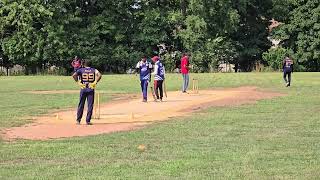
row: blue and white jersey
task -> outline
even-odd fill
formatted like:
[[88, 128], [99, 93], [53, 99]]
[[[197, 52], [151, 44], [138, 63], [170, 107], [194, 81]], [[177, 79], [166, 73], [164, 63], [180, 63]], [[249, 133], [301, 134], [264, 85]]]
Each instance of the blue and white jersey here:
[[140, 70], [140, 78], [141, 82], [143, 80], [149, 80], [150, 78], [150, 71], [152, 68], [152, 64], [147, 61], [146, 62], [140, 61], [139, 61], [136, 66], [136, 68]]
[[154, 69], [154, 73], [153, 71], [154, 76], [154, 80], [164, 80], [165, 78], [165, 68], [161, 62], [160, 61], [159, 59], [155, 64]]

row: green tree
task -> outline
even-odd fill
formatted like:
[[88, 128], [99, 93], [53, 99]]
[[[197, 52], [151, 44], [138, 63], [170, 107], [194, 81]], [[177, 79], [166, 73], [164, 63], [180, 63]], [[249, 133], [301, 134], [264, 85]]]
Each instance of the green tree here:
[[267, 62], [267, 65], [273, 69], [274, 70], [280, 70], [282, 69], [283, 61], [286, 55], [286, 54], [290, 51], [286, 49], [279, 47], [281, 48], [272, 48], [268, 50], [268, 52], [263, 53], [263, 60]]
[[41, 4], [40, 0], [21, 0], [19, 3], [14, 1], [3, 0], [2, 5], [0, 9], [0, 20], [1, 46], [4, 54], [14, 63], [33, 67], [37, 66], [41, 66], [42, 62], [43, 54], [43, 47], [45, 46], [46, 36], [46, 29], [45, 31], [46, 22], [50, 21], [52, 16], [52, 12], [51, 12]]
[[266, 51], [270, 46], [267, 39], [267, 27], [270, 14], [270, 0], [216, 0], [212, 1], [206, 0], [167, 0], [163, 1], [155, 0], [125, 0], [121, 1], [99, 0], [71, 0], [67, 1], [55, 0], [22, 0], [18, 2], [10, 0], [1, 0], [0, 5], [0, 41], [3, 52], [12, 63], [24, 65], [28, 68], [34, 69], [48, 65], [54, 65], [70, 69], [70, 59], [76, 55], [82, 58], [91, 59], [96, 67], [103, 71], [122, 73], [129, 68], [134, 66], [143, 54], [151, 56], [153, 51], [158, 50], [157, 45], [164, 44], [168, 47], [166, 55], [161, 55], [172, 70], [175, 63], [180, 57], [173, 56], [177, 52], [187, 51], [192, 53], [192, 62], [194, 66], [194, 71], [200, 72], [215, 71], [219, 62], [241, 63], [243, 70], [251, 70], [250, 66], [257, 60], [261, 58], [262, 52]]
[[[320, 69], [320, 18], [319, 14], [320, 10], [320, 2], [317, 0], [302, 1], [296, 0], [292, 0], [287, 2], [287, 6], [293, 9], [286, 17], [280, 15], [279, 18], [283, 20], [283, 24], [278, 28], [275, 31], [273, 35], [274, 38], [283, 40], [281, 45], [292, 50], [295, 52], [295, 61], [302, 65], [306, 67], [308, 71], [319, 71]], [[274, 2], [277, 3], [278, 1]]]
[[266, 0], [262, 1], [260, 0], [237, 0], [233, 2], [233, 7], [236, 9], [240, 16], [239, 27], [236, 32], [232, 33], [231, 38], [235, 42], [234, 45], [235, 45], [240, 56], [234, 62], [239, 64], [242, 70], [247, 71], [251, 71], [253, 66], [257, 60], [262, 60], [262, 53], [266, 51], [271, 47], [271, 43], [268, 39], [268, 32], [267, 28], [271, 17], [270, 10], [272, 7], [272, 0]]

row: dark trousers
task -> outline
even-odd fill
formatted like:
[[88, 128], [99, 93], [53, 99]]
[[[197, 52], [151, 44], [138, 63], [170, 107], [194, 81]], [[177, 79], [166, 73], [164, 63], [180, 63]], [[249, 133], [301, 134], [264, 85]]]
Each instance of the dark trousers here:
[[[289, 83], [290, 86], [291, 80], [291, 71], [287, 70], [284, 70], [283, 74], [283, 78], [286, 83]], [[287, 77], [288, 75], [288, 79], [287, 81]]]
[[[154, 83], [155, 95], [156, 93], [157, 99], [161, 99], [162, 101], [163, 95], [163, 80], [155, 80]], [[158, 89], [160, 92], [160, 97], [159, 94]]]
[[94, 101], [94, 94], [95, 94], [93, 90], [89, 91], [86, 91], [85, 89], [80, 91], [80, 100], [78, 105], [77, 116], [77, 121], [80, 122], [83, 115], [83, 112], [86, 99], [87, 99], [87, 103], [88, 107], [87, 112], [86, 121], [88, 124], [91, 120], [92, 115], [93, 111]]
[[148, 80], [141, 80], [141, 88], [143, 96], [143, 99], [146, 100], [147, 100], [147, 92], [148, 84]]

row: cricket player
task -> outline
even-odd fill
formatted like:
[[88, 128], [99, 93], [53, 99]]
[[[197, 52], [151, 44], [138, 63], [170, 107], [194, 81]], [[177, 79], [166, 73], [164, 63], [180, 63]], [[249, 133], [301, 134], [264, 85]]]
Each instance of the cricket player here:
[[[284, 59], [283, 62], [283, 78], [286, 84], [286, 87], [290, 86], [291, 82], [291, 73], [293, 73], [293, 60], [289, 58], [288, 54]], [[287, 77], [288, 75], [288, 79], [287, 81]]]
[[147, 61], [147, 57], [145, 56], [137, 63], [136, 68], [137, 72], [139, 72], [140, 76], [140, 81], [143, 98], [142, 102], [147, 102], [147, 94], [148, 84], [151, 80], [151, 73], [152, 65], [151, 63]]
[[[78, 125], [80, 124], [82, 116], [83, 116], [83, 112], [86, 99], [87, 99], [88, 109], [87, 111], [86, 122], [87, 125], [92, 125], [91, 120], [92, 115], [93, 111], [95, 88], [97, 84], [100, 80], [102, 76], [98, 70], [94, 68], [91, 68], [91, 63], [89, 60], [85, 60], [84, 63], [84, 67], [77, 70], [72, 76], [73, 78], [81, 88], [80, 93], [80, 100], [78, 106], [77, 113], [77, 117], [76, 121]], [[79, 79], [78, 81], [78, 77], [80, 77]]]
[[183, 77], [182, 93], [188, 93], [186, 92], [189, 84], [189, 59], [187, 53], [184, 53], [181, 59], [181, 73]]
[[81, 59], [76, 56], [75, 57], [72, 62], [71, 64], [74, 69], [74, 73], [75, 72], [79, 69], [80, 69], [82, 65], [81, 60]]
[[[158, 56], [154, 56], [152, 59], [152, 60], [154, 63], [154, 72], [152, 73], [154, 76], [154, 88], [157, 99], [158, 100], [162, 101], [163, 95], [163, 82], [165, 78], [165, 68], [161, 62], [159, 57]], [[158, 89], [160, 92], [160, 97], [159, 94]]]

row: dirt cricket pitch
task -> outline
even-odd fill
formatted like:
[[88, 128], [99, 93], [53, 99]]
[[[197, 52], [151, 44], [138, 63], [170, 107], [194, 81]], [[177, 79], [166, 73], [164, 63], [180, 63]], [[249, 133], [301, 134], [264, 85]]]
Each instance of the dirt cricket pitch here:
[[[161, 102], [153, 102], [151, 94], [149, 97], [149, 102], [145, 103], [141, 102], [141, 98], [133, 98], [125, 100], [115, 100], [101, 105], [100, 112], [100, 119], [93, 119], [92, 122], [95, 125], [89, 126], [85, 125], [85, 120], [86, 110], [81, 125], [76, 125], [75, 121], [76, 109], [62, 111], [43, 116], [33, 117], [34, 122], [20, 127], [15, 127], [3, 130], [2, 137], [7, 140], [23, 139], [42, 140], [62, 138], [93, 135], [116, 132], [133, 130], [145, 127], [154, 122], [167, 120], [172, 117], [190, 116], [192, 112], [204, 109], [208, 107], [238, 105], [250, 103], [254, 103], [258, 100], [267, 99], [283, 95], [281, 94], [272, 92], [260, 91], [255, 87], [240, 87], [236, 88], [213, 90], [202, 90], [195, 94], [183, 94], [180, 92], [168, 92], [168, 98]], [[50, 94], [55, 92], [46, 92]], [[75, 92], [66, 92], [70, 94]]]

